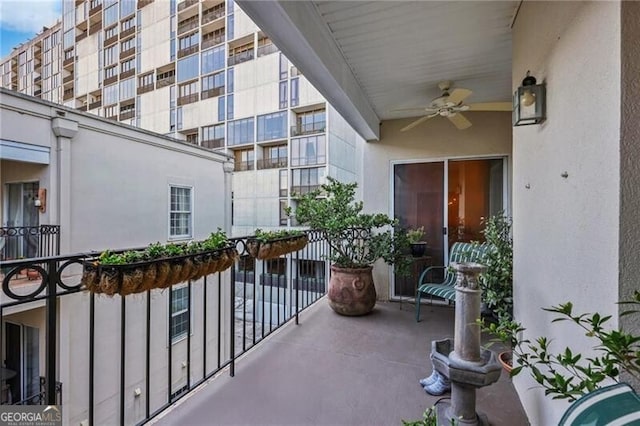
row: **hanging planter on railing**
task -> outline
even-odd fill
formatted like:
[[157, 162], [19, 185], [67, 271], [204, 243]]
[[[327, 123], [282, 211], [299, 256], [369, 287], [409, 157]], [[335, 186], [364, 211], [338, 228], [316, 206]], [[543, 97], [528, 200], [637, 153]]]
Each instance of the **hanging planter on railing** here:
[[247, 250], [252, 257], [263, 260], [276, 258], [285, 254], [303, 249], [308, 243], [308, 237], [300, 231], [286, 230], [271, 232], [266, 232], [256, 228], [255, 236], [247, 239]]
[[166, 245], [152, 244], [145, 250], [129, 251], [117, 255], [106, 250], [96, 259], [83, 262], [83, 272], [82, 283], [88, 291], [109, 295], [119, 294], [123, 296], [158, 288], [162, 289], [187, 280], [196, 280], [206, 275], [224, 271], [233, 265], [238, 256], [235, 245], [229, 242], [223, 231], [213, 232], [207, 240], [180, 245], [171, 243]]

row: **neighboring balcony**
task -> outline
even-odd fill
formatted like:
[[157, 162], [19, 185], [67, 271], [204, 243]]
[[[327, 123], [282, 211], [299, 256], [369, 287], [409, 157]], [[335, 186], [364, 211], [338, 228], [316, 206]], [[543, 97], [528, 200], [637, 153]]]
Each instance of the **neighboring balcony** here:
[[24, 258], [25, 259], [58, 255], [60, 248], [59, 243], [60, 225], [40, 225], [34, 226], [0, 227], [0, 261], [4, 261]]
[[258, 169], [266, 169], [283, 168], [287, 167], [288, 163], [287, 158], [267, 158], [258, 160]]
[[305, 195], [306, 194], [321, 189], [321, 184], [316, 184], [318, 185], [305, 185], [291, 186], [291, 191], [292, 197], [297, 196]]
[[215, 87], [207, 90], [203, 90], [201, 93], [201, 98], [202, 100], [210, 98], [217, 97], [224, 94], [225, 92], [225, 87], [223, 86], [218, 86], [220, 87]]
[[326, 131], [326, 121], [322, 121], [318, 122], [303, 124], [299, 124], [291, 127], [291, 136], [293, 137], [307, 135], [317, 133], [322, 133]]
[[249, 161], [236, 161], [235, 164], [235, 171], [245, 171], [254, 170], [254, 164], [253, 160]]
[[179, 22], [178, 27], [178, 32], [177, 30], [178, 35], [196, 28], [199, 26], [199, 20], [198, 16], [194, 16], [183, 21]]
[[278, 52], [279, 49], [273, 44], [271, 43], [261, 46], [259, 46], [258, 49], [257, 56], [259, 57], [267, 55], [273, 53]]
[[202, 25], [203, 25], [225, 16], [225, 5], [226, 4], [222, 3], [217, 6], [207, 10], [203, 11], [201, 21]]
[[90, 5], [89, 16], [93, 16], [94, 15], [102, 10], [102, 0], [91, 0]]
[[165, 77], [157, 79], [156, 86], [156, 88], [160, 88], [165, 87], [171, 85], [175, 83], [175, 75], [167, 77]]
[[185, 0], [177, 5], [178, 12], [179, 12], [197, 4], [198, 4], [199, 0]]
[[97, 100], [97, 101], [90, 103], [88, 109], [91, 110], [98, 108], [102, 106], [102, 102], [101, 100]]
[[251, 49], [228, 57], [228, 66], [233, 66], [253, 59], [254, 57], [254, 51], [255, 50]]
[[212, 149], [224, 148], [225, 140], [224, 138], [217, 138], [215, 139], [210, 139], [204, 140], [201, 142], [201, 146], [205, 148]]
[[198, 93], [192, 93], [192, 94], [180, 97], [177, 100], [177, 105], [180, 106], [196, 102], [198, 102], [199, 98], [199, 97]]
[[199, 51], [199, 46], [200, 45], [196, 44], [183, 49], [182, 49], [178, 51], [178, 58], [181, 58], [190, 55]]
[[219, 34], [213, 33], [205, 34], [202, 39], [202, 49], [205, 49], [223, 43], [225, 40], [225, 33], [223, 32]]

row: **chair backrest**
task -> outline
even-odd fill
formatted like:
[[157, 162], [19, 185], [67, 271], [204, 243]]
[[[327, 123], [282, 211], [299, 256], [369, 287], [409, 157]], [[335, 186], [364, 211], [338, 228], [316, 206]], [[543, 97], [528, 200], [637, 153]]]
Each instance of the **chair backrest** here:
[[576, 426], [580, 425], [584, 426], [595, 425], [640, 425], [640, 398], [628, 384], [620, 383], [593, 391], [580, 398], [572, 404], [564, 414], [559, 423], [559, 426]]
[[[455, 242], [451, 248], [448, 267], [451, 263], [468, 262], [477, 262], [482, 263], [482, 260], [488, 248], [487, 244], [478, 244], [463, 242]], [[455, 285], [456, 274], [448, 269], [446, 267], [444, 285]]]

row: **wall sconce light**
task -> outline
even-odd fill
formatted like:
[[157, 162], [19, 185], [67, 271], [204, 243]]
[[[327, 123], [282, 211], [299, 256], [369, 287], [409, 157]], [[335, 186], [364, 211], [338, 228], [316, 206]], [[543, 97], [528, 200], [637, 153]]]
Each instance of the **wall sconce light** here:
[[513, 99], [513, 126], [519, 126], [537, 124], [541, 123], [546, 120], [546, 92], [544, 84], [536, 84], [536, 78], [530, 75], [528, 70], [527, 75], [523, 80], [521, 85], [514, 94]]

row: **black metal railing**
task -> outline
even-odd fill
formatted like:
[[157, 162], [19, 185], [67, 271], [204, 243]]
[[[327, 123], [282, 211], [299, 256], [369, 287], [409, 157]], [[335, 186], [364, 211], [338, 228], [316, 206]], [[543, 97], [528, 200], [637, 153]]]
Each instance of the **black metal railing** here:
[[267, 158], [258, 160], [258, 166], [257, 164], [258, 169], [264, 169], [283, 168], [287, 167], [287, 157], [282, 157], [278, 158]]
[[[250, 258], [256, 272], [271, 279], [256, 283], [238, 270], [240, 260], [228, 270], [174, 286], [175, 291], [149, 290], [135, 295], [107, 297], [86, 291], [82, 283], [82, 262], [94, 260], [100, 252], [0, 262], [0, 267], [5, 271], [0, 296], [0, 324], [18, 313], [24, 319], [33, 308], [43, 317], [45, 347], [39, 351], [39, 364], [46, 367], [38, 402], [49, 405], [60, 403], [63, 383], [66, 395], [85, 395], [64, 400], [65, 410], [70, 419], [86, 419], [91, 425], [109, 422], [123, 424], [144, 424], [225, 368], [234, 376], [236, 360], [280, 327], [292, 320], [298, 323], [299, 313], [324, 296], [329, 272], [325, 259], [330, 251], [323, 232], [306, 231], [310, 243], [301, 250], [280, 257], [277, 277], [268, 273], [271, 263]], [[178, 339], [171, 335], [173, 296], [179, 292], [187, 312], [183, 317], [183, 332]], [[25, 270], [38, 272], [39, 278], [34, 282], [14, 280], [13, 276]], [[246, 238], [231, 239], [246, 263], [248, 254]], [[308, 263], [316, 264], [315, 279], [305, 280], [303, 276]], [[16, 344], [0, 333], [0, 353]]]
[[318, 121], [320, 122], [315, 122], [302, 124], [298, 124], [291, 127], [291, 135], [292, 137], [324, 132], [325, 132], [326, 128], [326, 121]]
[[60, 246], [59, 238], [60, 230], [60, 225], [40, 225], [38, 226], [8, 227], [0, 227], [0, 261], [6, 260], [54, 256], [59, 254]]

